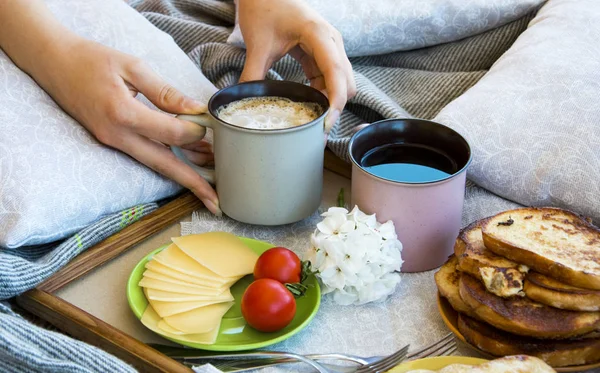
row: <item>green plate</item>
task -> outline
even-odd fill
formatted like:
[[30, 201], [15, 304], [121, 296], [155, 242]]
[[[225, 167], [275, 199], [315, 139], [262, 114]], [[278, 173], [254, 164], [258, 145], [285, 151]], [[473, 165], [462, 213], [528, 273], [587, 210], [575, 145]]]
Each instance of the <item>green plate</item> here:
[[[296, 314], [291, 323], [280, 331], [269, 333], [260, 332], [247, 325], [241, 313], [241, 298], [246, 288], [253, 280], [253, 275], [247, 275], [231, 287], [231, 292], [235, 300], [235, 304], [224, 316], [216, 342], [211, 345], [198, 344], [179, 340], [172, 338], [163, 337], [179, 344], [203, 350], [220, 351], [240, 351], [265, 347], [287, 339], [300, 331], [309, 324], [317, 312], [320, 304], [321, 297], [320, 288], [316, 279], [312, 274], [306, 281], [308, 289], [304, 296], [296, 299]], [[127, 296], [130, 307], [137, 318], [141, 318], [148, 304], [142, 289], [138, 284], [142, 277], [146, 264], [154, 255], [169, 246], [166, 245], [155, 250], [142, 259], [134, 268], [128, 280], [127, 287]], [[275, 245], [248, 238], [240, 237], [243, 242], [259, 255]]]

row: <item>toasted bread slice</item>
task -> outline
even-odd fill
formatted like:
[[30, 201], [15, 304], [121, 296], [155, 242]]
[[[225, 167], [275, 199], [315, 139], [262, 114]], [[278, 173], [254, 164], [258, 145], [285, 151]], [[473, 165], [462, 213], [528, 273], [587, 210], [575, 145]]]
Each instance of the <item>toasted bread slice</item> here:
[[436, 284], [441, 295], [446, 298], [452, 307], [458, 312], [474, 316], [471, 309], [463, 302], [459, 294], [459, 279], [461, 274], [457, 269], [458, 262], [456, 256], [452, 255], [440, 269], [436, 272], [434, 276]]
[[600, 230], [578, 215], [565, 210], [553, 208], [524, 208], [504, 212], [484, 220], [482, 224], [483, 239], [486, 247], [497, 254], [526, 265], [536, 271], [549, 276], [569, 285], [596, 290], [600, 290]]
[[543, 340], [519, 336], [502, 331], [482, 322], [461, 314], [458, 319], [458, 329], [469, 343], [482, 350], [496, 356], [523, 354], [534, 356], [540, 358], [553, 367], [559, 367], [579, 365], [592, 363], [600, 360], [600, 339], [558, 340]]
[[481, 280], [489, 291], [496, 295], [503, 297], [508, 297], [516, 295], [525, 295], [522, 291], [524, 279], [528, 269], [527, 267], [505, 258], [497, 255], [486, 248], [484, 244], [480, 222], [474, 222], [461, 231], [456, 241], [454, 250], [459, 262], [459, 269]]
[[600, 312], [580, 312], [558, 309], [535, 302], [526, 297], [515, 297], [507, 299], [499, 297], [486, 291], [482, 283], [469, 275], [462, 274], [459, 281], [459, 292], [462, 299], [473, 311], [477, 318], [482, 320], [497, 328], [520, 335], [551, 339], [564, 339], [584, 335], [600, 328]]
[[544, 275], [535, 272], [531, 272], [527, 275], [524, 287], [525, 292], [530, 299], [556, 308], [579, 311], [600, 311], [600, 291], [596, 290], [584, 289], [566, 285]]

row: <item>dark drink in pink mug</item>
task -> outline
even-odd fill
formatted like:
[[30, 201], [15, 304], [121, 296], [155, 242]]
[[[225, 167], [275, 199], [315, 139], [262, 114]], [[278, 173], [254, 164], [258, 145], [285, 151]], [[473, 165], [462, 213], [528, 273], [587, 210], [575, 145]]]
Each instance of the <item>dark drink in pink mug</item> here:
[[453, 251], [453, 245], [460, 231], [466, 179], [466, 171], [472, 159], [471, 149], [464, 137], [448, 127], [431, 121], [416, 119], [391, 119], [373, 123], [358, 131], [351, 139], [349, 149], [352, 165], [352, 205], [356, 205], [367, 214], [376, 213], [379, 221], [393, 220], [399, 240], [403, 243], [403, 272], [415, 272], [429, 270], [440, 266]]

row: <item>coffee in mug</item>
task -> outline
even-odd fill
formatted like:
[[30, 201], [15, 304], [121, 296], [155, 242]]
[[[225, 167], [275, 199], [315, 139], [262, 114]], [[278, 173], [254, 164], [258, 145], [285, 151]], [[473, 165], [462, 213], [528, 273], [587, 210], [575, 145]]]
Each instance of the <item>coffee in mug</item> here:
[[227, 87], [214, 94], [208, 104], [208, 113], [197, 115], [178, 115], [180, 119], [190, 121], [213, 130], [215, 167], [210, 169], [191, 163], [181, 149], [175, 146], [170, 147], [176, 155], [210, 183], [216, 185], [221, 210], [230, 217], [244, 223], [267, 225], [278, 225], [296, 222], [313, 214], [320, 206], [323, 181], [323, 162], [324, 156], [323, 135], [324, 121], [329, 109], [328, 99], [319, 90], [303, 84], [286, 81], [264, 80], [241, 83]]
[[319, 104], [310, 102], [296, 102], [284, 97], [267, 96], [265, 97], [251, 97], [229, 103], [218, 108], [216, 113], [218, 118], [228, 123], [245, 128], [273, 130], [293, 127], [308, 123], [322, 116], [323, 110]]

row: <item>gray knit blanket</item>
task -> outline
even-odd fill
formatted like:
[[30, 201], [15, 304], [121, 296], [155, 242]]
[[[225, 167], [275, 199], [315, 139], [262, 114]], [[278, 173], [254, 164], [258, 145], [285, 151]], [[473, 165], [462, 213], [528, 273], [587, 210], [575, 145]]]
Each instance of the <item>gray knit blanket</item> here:
[[[342, 158], [347, 159], [348, 141], [354, 127], [362, 123], [395, 117], [409, 117], [432, 118], [446, 105], [476, 83], [526, 28], [534, 14], [530, 14], [508, 24], [458, 41], [413, 50], [382, 55], [352, 58], [359, 93], [347, 105], [338, 124], [334, 128], [328, 141], [329, 148]], [[226, 43], [234, 22], [234, 10], [230, 3], [211, 0], [168, 1], [164, 0], [137, 0], [130, 4], [157, 27], [170, 35], [211, 82], [220, 88], [233, 84], [238, 80], [245, 58], [244, 50]], [[134, 370], [130, 366], [96, 348], [74, 340], [59, 333], [46, 330], [28, 322], [4, 304], [0, 304], [0, 372], [128, 372]], [[5, 300], [34, 287], [66, 264], [79, 253], [126, 226], [130, 221], [123, 222], [123, 212], [103, 219], [63, 242], [37, 247], [13, 249], [0, 249], [0, 298]], [[465, 206], [464, 223], [515, 205], [469, 183]], [[306, 80], [298, 63], [289, 57], [285, 57], [274, 65], [267, 75], [267, 79], [282, 79], [302, 82]], [[140, 217], [156, 208], [155, 204], [137, 207]]]

